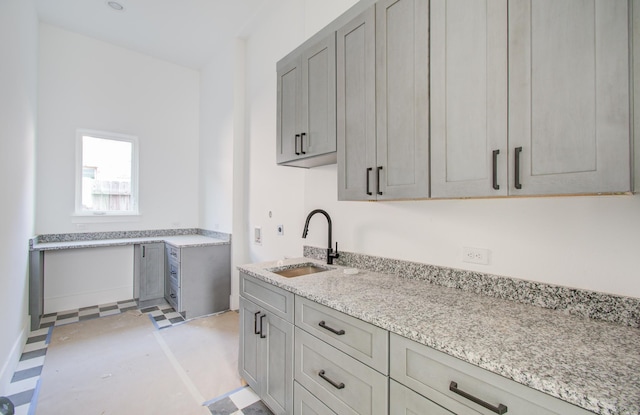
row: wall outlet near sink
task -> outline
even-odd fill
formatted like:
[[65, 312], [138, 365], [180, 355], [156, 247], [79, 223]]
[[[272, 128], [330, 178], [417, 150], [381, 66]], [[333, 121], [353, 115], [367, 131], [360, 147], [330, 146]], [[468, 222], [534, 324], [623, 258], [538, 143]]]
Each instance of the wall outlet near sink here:
[[463, 247], [462, 260], [463, 262], [480, 264], [487, 265], [489, 264], [490, 256], [491, 251], [488, 249], [468, 247]]

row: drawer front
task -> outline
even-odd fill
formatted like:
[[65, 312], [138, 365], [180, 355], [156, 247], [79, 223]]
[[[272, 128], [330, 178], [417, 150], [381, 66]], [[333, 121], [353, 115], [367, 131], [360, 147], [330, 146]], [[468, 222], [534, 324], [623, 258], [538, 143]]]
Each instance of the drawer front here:
[[335, 415], [335, 412], [331, 411], [330, 409], [298, 383], [294, 381], [294, 406], [293, 415]]
[[180, 263], [177, 261], [170, 259], [169, 258], [168, 264], [168, 268], [167, 270], [169, 278], [169, 283], [175, 285], [179, 287], [181, 286], [180, 271]]
[[390, 380], [390, 414], [395, 415], [409, 415], [413, 414], [436, 415], [455, 415], [455, 414], [436, 404], [428, 399], [409, 389], [393, 380]]
[[244, 273], [240, 273], [240, 295], [288, 322], [293, 323], [294, 305], [294, 294], [272, 285], [259, 280]]
[[183, 311], [180, 308], [180, 287], [174, 284], [169, 284], [168, 295], [166, 299], [169, 303], [174, 309], [175, 311], [179, 312]]
[[173, 246], [171, 245], [165, 244], [166, 248], [167, 258], [169, 258], [169, 260], [174, 260], [180, 262], [181, 258], [181, 249]]
[[386, 415], [388, 402], [388, 378], [376, 371], [297, 327], [295, 327], [295, 368], [294, 379], [337, 414], [342, 415], [368, 414], [375, 415]]
[[302, 297], [296, 296], [295, 324], [310, 333], [360, 361], [370, 366], [384, 374], [388, 374], [388, 331], [345, 314], [314, 302]]
[[[508, 414], [529, 415], [587, 415], [592, 413], [533, 389], [423, 345], [391, 333], [390, 340], [390, 377], [431, 400], [457, 414], [474, 414], [493, 415], [497, 412], [487, 409], [472, 400], [475, 399], [483, 401], [496, 409], [501, 405], [505, 406]], [[462, 396], [467, 393], [470, 397]], [[457, 392], [451, 390], [452, 386]]]

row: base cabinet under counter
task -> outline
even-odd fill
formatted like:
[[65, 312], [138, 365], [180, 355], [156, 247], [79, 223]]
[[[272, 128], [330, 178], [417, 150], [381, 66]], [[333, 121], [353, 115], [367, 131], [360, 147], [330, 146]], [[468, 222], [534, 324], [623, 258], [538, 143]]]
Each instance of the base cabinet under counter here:
[[190, 246], [177, 247], [166, 243], [166, 255], [164, 292], [165, 298], [174, 308], [178, 312], [188, 319], [228, 310], [230, 293], [230, 245]]
[[[390, 378], [417, 392], [438, 407], [434, 414], [448, 414], [440, 411], [439, 406], [458, 415], [492, 415], [497, 414], [540, 415], [594, 415], [588, 411], [498, 375], [426, 346], [392, 333], [390, 337]], [[392, 398], [392, 406], [399, 404], [398, 399], [408, 399], [399, 394]]]

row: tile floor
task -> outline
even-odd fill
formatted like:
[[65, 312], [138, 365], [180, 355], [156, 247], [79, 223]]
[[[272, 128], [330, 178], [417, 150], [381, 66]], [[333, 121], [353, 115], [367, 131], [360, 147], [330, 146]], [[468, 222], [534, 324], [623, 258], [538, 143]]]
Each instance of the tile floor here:
[[[41, 373], [43, 368], [48, 345], [53, 327], [116, 314], [138, 309], [135, 299], [118, 302], [47, 314], [41, 318], [40, 328], [30, 333], [8, 389], [7, 396], [15, 406], [15, 415], [31, 415], [35, 413]], [[185, 321], [181, 314], [178, 313], [167, 303], [141, 309], [140, 312], [147, 314], [157, 329], [167, 328]]]
[[269, 409], [260, 399], [249, 386], [245, 386], [215, 399], [210, 402], [206, 403], [212, 415], [274, 415]]

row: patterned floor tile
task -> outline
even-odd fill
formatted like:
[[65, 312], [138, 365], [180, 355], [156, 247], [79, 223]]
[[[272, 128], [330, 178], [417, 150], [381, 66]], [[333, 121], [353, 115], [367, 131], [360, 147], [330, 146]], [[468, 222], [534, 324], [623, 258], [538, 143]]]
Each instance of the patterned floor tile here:
[[246, 386], [230, 392], [210, 401], [205, 403], [212, 415], [274, 415], [249, 386]]

